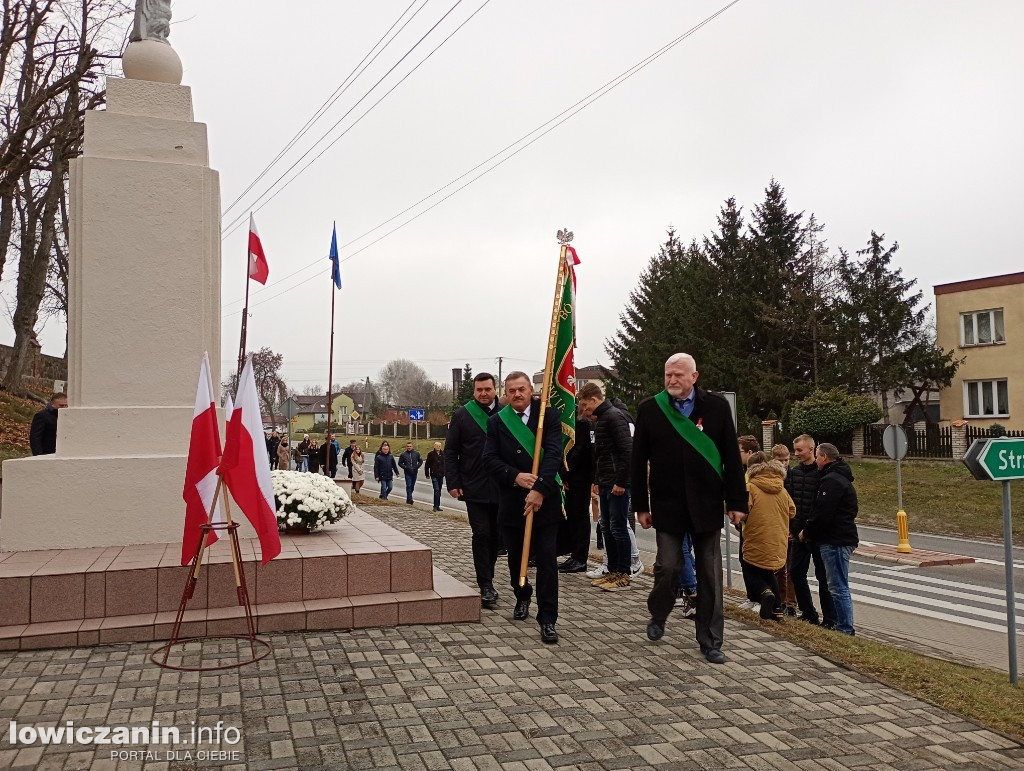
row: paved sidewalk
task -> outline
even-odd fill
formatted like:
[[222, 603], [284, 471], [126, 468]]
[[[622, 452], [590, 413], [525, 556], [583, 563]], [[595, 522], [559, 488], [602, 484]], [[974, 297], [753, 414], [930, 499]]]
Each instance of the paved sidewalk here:
[[[543, 646], [535, 622], [513, 623], [511, 591], [501, 585], [502, 603], [479, 624], [273, 635], [274, 654], [257, 665], [223, 674], [196, 675], [159, 670], [146, 659], [153, 644], [0, 654], [0, 767], [47, 769], [126, 768], [479, 769], [582, 769], [663, 768], [844, 769], [1019, 768], [1024, 766], [1024, 746], [831, 663], [754, 628], [726, 621], [726, 666], [707, 665], [697, 650], [691, 622], [673, 616], [660, 644], [645, 640], [647, 577], [624, 593], [597, 592], [578, 574], [561, 578], [560, 645]], [[190, 722], [209, 727], [219, 722], [242, 729], [242, 741], [219, 749], [239, 751], [245, 763], [109, 761], [111, 749], [64, 745], [10, 750], [7, 722], [25, 725], [146, 725], [151, 719], [189, 731]], [[418, 509], [369, 506], [368, 512], [433, 548], [435, 565], [468, 583], [472, 582], [468, 526]]]

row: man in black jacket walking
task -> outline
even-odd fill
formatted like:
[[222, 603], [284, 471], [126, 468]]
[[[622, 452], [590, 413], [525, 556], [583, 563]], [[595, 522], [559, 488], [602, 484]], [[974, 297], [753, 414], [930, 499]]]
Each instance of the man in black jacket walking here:
[[[833, 628], [835, 616], [824, 565], [817, 544], [801, 542], [798, 537], [806, 520], [810, 517], [820, 482], [820, 473], [815, 462], [815, 440], [806, 433], [793, 439], [793, 450], [798, 462], [787, 474], [784, 486], [796, 505], [796, 514], [790, 523], [790, 531], [793, 537], [790, 572], [801, 620], [817, 625], [819, 621], [828, 628]], [[813, 560], [821, 607], [821, 619], [814, 605], [807, 578], [808, 570]]]
[[61, 392], [53, 394], [49, 403], [35, 414], [31, 423], [29, 439], [31, 452], [33, 456], [56, 453], [56, 435], [59, 410], [68, 406], [68, 401], [65, 393]]
[[[488, 419], [483, 463], [498, 484], [499, 496], [498, 520], [504, 545], [507, 550], [511, 583], [517, 600], [513, 616], [514, 620], [528, 619], [532, 588], [528, 582], [520, 587], [519, 578], [525, 530], [526, 509], [533, 511], [532, 550], [535, 555], [538, 611], [537, 616], [542, 643], [558, 643], [556, 628], [558, 608], [557, 534], [562, 518], [562, 508], [559, 473], [562, 463], [562, 433], [560, 413], [551, 406], [541, 416], [539, 400], [534, 401], [532, 380], [526, 373], [517, 371], [506, 376], [505, 391], [510, 404]], [[532, 473], [535, 436], [542, 419], [544, 425], [538, 474]]]
[[616, 591], [628, 588], [630, 584], [631, 547], [628, 517], [630, 501], [630, 487], [632, 440], [629, 421], [624, 412], [605, 400], [603, 392], [597, 384], [590, 382], [579, 389], [579, 402], [585, 416], [593, 418], [595, 422], [595, 465], [594, 483], [598, 488], [601, 522], [608, 558], [608, 574], [595, 581], [594, 585], [606, 591]]
[[472, 548], [474, 567], [483, 606], [489, 608], [497, 604], [499, 597], [493, 585], [495, 566], [500, 545], [498, 525], [498, 496], [497, 483], [484, 468], [483, 457], [487, 420], [500, 409], [494, 376], [488, 373], [479, 373], [474, 378], [474, 398], [454, 413], [450, 422], [444, 449], [444, 460], [448, 491], [451, 496], [465, 502], [472, 533]]
[[577, 412], [575, 423], [575, 441], [566, 458], [567, 469], [564, 475], [565, 489], [565, 506], [566, 522], [564, 526], [567, 536], [568, 559], [558, 567], [560, 573], [574, 573], [587, 571], [590, 541], [590, 523], [591, 491], [593, 475], [592, 423]]
[[653, 642], [663, 637], [666, 620], [675, 603], [684, 534], [690, 532], [694, 548], [698, 591], [696, 607], [696, 638], [708, 662], [718, 664], [726, 662], [722, 650], [724, 623], [720, 536], [723, 525], [723, 508], [734, 525], [748, 509], [747, 493], [731, 409], [724, 398], [695, 387], [698, 374], [693, 356], [681, 353], [670, 356], [665, 365], [665, 390], [639, 403], [632, 455], [633, 508], [642, 527], [656, 529], [657, 557], [654, 567], [654, 586], [647, 600], [651, 616], [646, 633]]
[[799, 541], [817, 543], [825, 566], [828, 586], [834, 608], [836, 630], [850, 635], [854, 635], [852, 598], [849, 589], [849, 561], [860, 540], [855, 522], [858, 511], [857, 495], [853, 485], [853, 474], [848, 464], [842, 460], [836, 446], [824, 442], [816, 450], [815, 461], [822, 475], [812, 512], [799, 535]]

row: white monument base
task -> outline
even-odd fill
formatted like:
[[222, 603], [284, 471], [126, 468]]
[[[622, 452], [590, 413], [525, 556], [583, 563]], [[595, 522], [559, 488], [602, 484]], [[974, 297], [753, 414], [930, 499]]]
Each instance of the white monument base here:
[[172, 84], [108, 78], [106, 110], [86, 113], [83, 157], [71, 161], [68, 380], [69, 407], [60, 410], [55, 455], [4, 462], [0, 550], [8, 551], [175, 542], [181, 539], [184, 517], [183, 482], [196, 390], [203, 353], [208, 351], [215, 387], [220, 377], [220, 202], [218, 173], [209, 168], [205, 125], [194, 122], [189, 88]]
[[[184, 455], [73, 458], [50, 455], [6, 461], [3, 466], [3, 510], [0, 551], [12, 551], [119, 546], [152, 543], [181, 543], [184, 519], [183, 486], [186, 459]], [[255, 530], [232, 502], [232, 516], [240, 523], [239, 537], [256, 537]]]

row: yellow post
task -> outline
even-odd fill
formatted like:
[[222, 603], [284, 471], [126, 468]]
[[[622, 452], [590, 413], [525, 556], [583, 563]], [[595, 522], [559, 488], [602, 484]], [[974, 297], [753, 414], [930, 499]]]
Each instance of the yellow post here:
[[909, 542], [909, 535], [908, 520], [906, 512], [901, 508], [897, 513], [898, 544], [897, 549], [897, 553], [911, 553], [912, 549]]

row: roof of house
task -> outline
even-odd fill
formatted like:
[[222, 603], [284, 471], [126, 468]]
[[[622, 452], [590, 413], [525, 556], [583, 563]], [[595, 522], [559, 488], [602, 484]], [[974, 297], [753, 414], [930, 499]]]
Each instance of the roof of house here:
[[[576, 379], [606, 379], [608, 371], [614, 373], [614, 369], [608, 368], [601, 365], [596, 364], [576, 368]], [[541, 370], [534, 373], [533, 378], [534, 383], [541, 383], [543, 380], [544, 372]]]
[[1020, 284], [1024, 284], [1024, 272], [1014, 273], [935, 285], [934, 290], [935, 295], [950, 294], [965, 291]]

